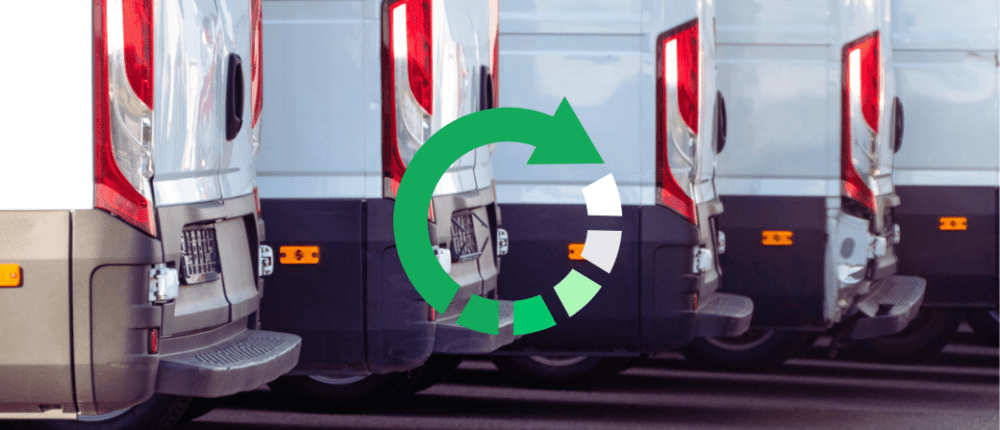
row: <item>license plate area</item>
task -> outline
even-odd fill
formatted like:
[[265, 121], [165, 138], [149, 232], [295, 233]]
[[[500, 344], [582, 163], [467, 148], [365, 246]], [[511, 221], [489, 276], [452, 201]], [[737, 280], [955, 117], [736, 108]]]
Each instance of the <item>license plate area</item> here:
[[194, 284], [218, 280], [221, 267], [215, 226], [210, 227], [190, 227], [183, 230], [183, 239], [181, 243], [181, 279], [186, 284]]
[[471, 212], [467, 212], [454, 215], [451, 220], [451, 257], [453, 262], [460, 262], [478, 259], [482, 254], [482, 250], [479, 249], [475, 232], [476, 222], [483, 222]]

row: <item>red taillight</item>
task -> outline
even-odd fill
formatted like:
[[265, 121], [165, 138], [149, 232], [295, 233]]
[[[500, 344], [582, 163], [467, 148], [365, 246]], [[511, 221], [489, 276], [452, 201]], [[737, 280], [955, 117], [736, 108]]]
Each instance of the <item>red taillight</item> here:
[[674, 210], [693, 224], [697, 224], [697, 219], [694, 200], [691, 196], [691, 178], [679, 182], [672, 172], [671, 159], [675, 158], [686, 164], [688, 169], [694, 169], [694, 151], [697, 146], [699, 99], [700, 50], [697, 20], [692, 20], [661, 35], [657, 43], [657, 69], [656, 163], [657, 203]]
[[407, 43], [409, 78], [410, 88], [415, 98], [428, 114], [433, 114], [433, 75], [432, 52], [431, 48], [433, 43], [432, 32], [432, 11], [430, 0], [406, 0], [407, 9], [406, 13], [407, 21]]
[[430, 0], [400, 0], [386, 3], [383, 10], [382, 77], [383, 108], [382, 153], [384, 180], [383, 196], [387, 198], [395, 198], [398, 187], [410, 159], [431, 134], [431, 116], [433, 112], [432, 19], [432, 8]]
[[[108, 0], [94, 1], [93, 18], [94, 156], [95, 208], [106, 210], [153, 236], [157, 235], [149, 179], [152, 175], [151, 141], [152, 137], [152, 2], [123, 0], [120, 16], [114, 9], [113, 20], [109, 21]], [[107, 32], [123, 30], [124, 38], [119, 40], [122, 45], [111, 44]], [[127, 87], [132, 88], [133, 95], [128, 93]], [[112, 101], [111, 93], [117, 94]]]
[[499, 107], [499, 78], [498, 69], [499, 37], [499, 23], [498, 0], [490, 0], [491, 38], [491, 71], [493, 91], [493, 103], [491, 107]]
[[255, 127], [259, 119], [263, 103], [262, 82], [263, 78], [262, 67], [263, 63], [262, 58], [262, 11], [261, 0], [250, 0], [250, 15], [251, 47], [251, 113], [252, 117], [251, 128]]
[[153, 106], [153, 0], [122, 0], [125, 68], [129, 83], [137, 96], [152, 110]]
[[844, 184], [842, 190], [845, 196], [858, 202], [871, 211], [876, 211], [876, 205], [873, 193], [858, 170], [859, 164], [865, 174], [874, 164], [870, 154], [855, 154], [855, 140], [859, 149], [868, 148], [869, 152], [875, 153], [874, 143], [877, 139], [882, 100], [881, 75], [882, 71], [880, 53], [879, 32], [877, 31], [845, 45], [842, 56], [842, 121], [841, 176]]
[[698, 32], [698, 25], [696, 20], [690, 27], [682, 30], [667, 40], [665, 44], [672, 40], [676, 40], [678, 104], [681, 117], [694, 134], [698, 135], [699, 89], [699, 81], [698, 77], [700, 70], [699, 64], [700, 54]]

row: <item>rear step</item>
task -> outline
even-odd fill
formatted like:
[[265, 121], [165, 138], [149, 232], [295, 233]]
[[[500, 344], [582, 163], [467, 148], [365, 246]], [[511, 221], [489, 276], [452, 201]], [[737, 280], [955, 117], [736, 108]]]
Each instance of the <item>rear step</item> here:
[[851, 335], [852, 339], [866, 339], [890, 335], [902, 331], [916, 315], [923, 301], [926, 284], [923, 278], [908, 276], [891, 276], [876, 282], [872, 289], [875, 293], [860, 302], [856, 307], [867, 316], [858, 319]]
[[434, 353], [451, 354], [471, 354], [492, 352], [511, 343], [518, 337], [513, 334], [513, 301], [499, 300], [500, 313], [499, 318], [499, 330], [497, 335], [493, 335], [477, 332], [457, 324], [457, 317], [437, 321], [435, 334]]
[[699, 307], [697, 312], [696, 335], [704, 337], [726, 337], [739, 336], [748, 330], [752, 316], [754, 307], [751, 299], [743, 296], [721, 293], [714, 293], [703, 306]]
[[268, 331], [248, 330], [228, 341], [214, 347], [191, 352], [161, 357], [156, 390], [158, 393], [202, 397], [220, 397], [254, 389], [277, 378], [292, 369], [297, 364], [301, 346], [301, 338], [295, 335]]

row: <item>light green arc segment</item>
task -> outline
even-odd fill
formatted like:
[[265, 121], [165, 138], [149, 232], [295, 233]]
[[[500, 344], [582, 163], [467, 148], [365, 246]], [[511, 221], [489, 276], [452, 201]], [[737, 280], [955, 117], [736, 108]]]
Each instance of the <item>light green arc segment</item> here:
[[570, 317], [579, 311], [594, 298], [600, 289], [600, 285], [575, 270], [571, 270], [567, 276], [554, 287], [557, 295]]

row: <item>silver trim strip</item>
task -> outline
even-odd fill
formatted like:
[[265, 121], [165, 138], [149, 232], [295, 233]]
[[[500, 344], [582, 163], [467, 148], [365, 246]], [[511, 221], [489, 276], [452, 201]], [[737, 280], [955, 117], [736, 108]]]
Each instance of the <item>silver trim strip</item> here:
[[[505, 183], [496, 181], [497, 200], [499, 204], [543, 204], [580, 205], [586, 204], [582, 188], [592, 184], [588, 182], [551, 184], [536, 184], [520, 182], [516, 183]], [[653, 185], [624, 184], [618, 183], [617, 187], [622, 205], [652, 205]], [[645, 202], [641, 197], [645, 195], [649, 197]]]
[[969, 169], [903, 169], [896, 167], [893, 176], [893, 182], [897, 185], [948, 186], [1000, 186], [1000, 178], [998, 170], [990, 169], [973, 170]]
[[717, 177], [715, 181], [718, 195], [756, 195], [779, 196], [818, 196], [823, 197], [840, 195], [840, 180], [825, 178], [765, 178], [755, 177], [751, 178], [729, 177]]

